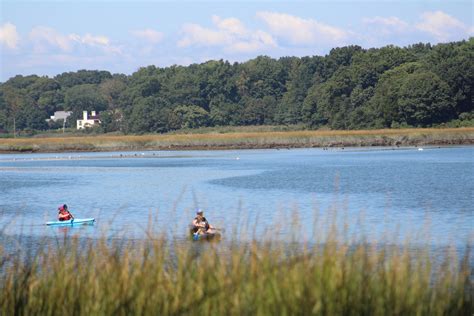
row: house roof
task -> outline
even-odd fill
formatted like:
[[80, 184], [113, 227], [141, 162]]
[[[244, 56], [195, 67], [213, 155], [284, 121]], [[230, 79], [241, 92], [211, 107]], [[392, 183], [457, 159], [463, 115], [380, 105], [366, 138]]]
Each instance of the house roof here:
[[55, 111], [53, 116], [51, 118], [54, 120], [65, 119], [71, 115], [73, 113], [70, 111]]

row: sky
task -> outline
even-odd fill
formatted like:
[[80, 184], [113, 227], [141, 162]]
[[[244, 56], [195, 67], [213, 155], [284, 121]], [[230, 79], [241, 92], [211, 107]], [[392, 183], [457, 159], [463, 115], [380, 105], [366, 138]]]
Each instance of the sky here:
[[141, 67], [152, 65], [163, 67], [174, 65], [185, 65], [220, 59], [241, 62], [263, 55], [273, 57], [327, 55], [331, 48], [357, 44], [364, 48], [379, 47], [389, 45], [404, 46], [421, 42], [434, 44], [468, 39], [474, 36], [473, 16], [474, 12], [473, 1], [397, 0], [346, 1], [332, 0], [294, 1], [246, 0], [236, 1], [220, 0], [196, 1], [186, 0], [169, 1], [159, 0], [136, 1], [126, 0], [81, 0], [46, 1], [30, 0], [0, 0], [0, 81], [3, 82], [18, 74], [27, 75], [33, 74], [52, 77], [63, 72], [85, 69], [107, 70], [113, 73], [131, 74]]

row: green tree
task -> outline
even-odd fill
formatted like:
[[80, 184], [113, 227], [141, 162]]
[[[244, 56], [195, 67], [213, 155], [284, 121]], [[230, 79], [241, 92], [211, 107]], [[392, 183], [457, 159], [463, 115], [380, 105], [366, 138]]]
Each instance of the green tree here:
[[88, 84], [92, 84], [97, 85], [106, 80], [107, 79], [111, 79], [112, 75], [108, 71], [88, 70], [80, 70], [76, 72], [65, 72], [53, 78], [58, 81], [62, 88], [70, 88], [74, 86]]
[[104, 98], [106, 99], [107, 103], [107, 110], [101, 113], [101, 125], [102, 129], [106, 132], [110, 132], [114, 131], [123, 130], [123, 122], [124, 118], [123, 111], [120, 106], [120, 99], [123, 93], [127, 87], [126, 82], [126, 78], [115, 76], [114, 78], [105, 80], [99, 86], [99, 91]]
[[319, 114], [318, 107], [319, 96], [321, 95], [321, 84], [314, 84], [308, 91], [306, 98], [303, 102], [302, 111], [302, 121], [306, 124], [312, 127], [318, 127], [327, 124], [327, 119], [324, 118]]
[[192, 104], [207, 109], [209, 105], [206, 100], [205, 96], [203, 94], [201, 89], [205, 81], [199, 75], [199, 67], [195, 64], [187, 67], [179, 66], [173, 66], [165, 70], [163, 76], [167, 76], [163, 82], [159, 96], [164, 97], [174, 106], [178, 106], [184, 104]]
[[64, 95], [62, 91], [60, 90], [52, 90], [48, 91], [42, 92], [37, 102], [39, 109], [50, 115], [54, 113], [55, 111], [60, 110], [64, 108]]
[[253, 125], [272, 124], [274, 120], [274, 113], [276, 106], [276, 100], [274, 96], [265, 96], [262, 98], [256, 98], [246, 97], [241, 100], [243, 110], [241, 116], [242, 124], [249, 125]]
[[222, 95], [213, 98], [210, 103], [210, 116], [211, 124], [218, 126], [225, 126], [229, 125], [233, 126], [241, 124], [241, 120], [243, 109], [242, 104], [238, 103], [233, 103], [229, 101]]
[[60, 84], [55, 80], [51, 79], [47, 77], [39, 77], [27, 87], [25, 88], [26, 92], [30, 98], [31, 97], [36, 103], [40, 99], [42, 95], [48, 92], [56, 92], [60, 90], [61, 88]]
[[202, 108], [194, 105], [182, 105], [174, 108], [173, 112], [178, 119], [181, 128], [195, 128], [207, 126], [209, 122], [209, 113]]
[[8, 130], [8, 117], [7, 112], [8, 114], [8, 109], [6, 101], [5, 101], [3, 89], [0, 89], [0, 132], [3, 132]]
[[68, 120], [74, 121], [82, 117], [83, 111], [98, 111], [96, 112], [104, 111], [107, 107], [107, 100], [100, 93], [97, 85], [89, 84], [83, 84], [74, 86], [66, 90], [65, 97], [65, 109], [73, 112], [71, 116]]
[[277, 122], [287, 124], [295, 124], [303, 121], [302, 113], [303, 109], [303, 104], [310, 88], [313, 84], [320, 81], [320, 75], [324, 70], [323, 57], [304, 57], [300, 59], [296, 58], [293, 61], [290, 65], [289, 77], [286, 83], [286, 91], [278, 105], [276, 112], [275, 118]]
[[402, 118], [402, 122], [406, 122], [408, 125], [424, 127], [448, 121], [454, 118], [455, 112], [455, 104], [450, 97], [450, 90], [448, 85], [435, 74], [428, 71], [420, 71], [408, 76], [402, 85], [399, 94], [399, 114]]
[[[17, 91], [25, 89], [34, 84], [39, 78], [37, 75], [24, 76], [20, 75], [16, 75], [16, 76], [9, 79], [4, 84], [12, 88], [17, 89]], [[23, 91], [26, 92], [26, 90]]]
[[127, 86], [124, 78], [112, 78], [112, 79], [108, 79], [102, 82], [99, 86], [99, 91], [106, 100], [108, 109], [116, 109], [118, 106], [118, 101], [121, 95]]
[[47, 77], [39, 77], [35, 75], [29, 76], [16, 76], [8, 80], [1, 88], [6, 89], [10, 105], [8, 114], [13, 120], [13, 130], [18, 130], [27, 129], [31, 130], [38, 129], [43, 129], [47, 127], [45, 120], [57, 109], [59, 103], [61, 102], [60, 87], [59, 83]]
[[285, 90], [285, 83], [288, 77], [288, 72], [278, 61], [266, 56], [260, 56], [256, 58], [241, 64], [238, 70], [240, 73], [237, 82], [238, 90], [242, 97], [246, 96], [250, 96], [254, 98], [262, 98], [265, 96], [272, 96], [278, 99], [281, 98]]
[[424, 57], [421, 61], [425, 67], [436, 74], [440, 78], [447, 83], [450, 89], [450, 94], [456, 104], [455, 106], [457, 115], [466, 112], [470, 112], [474, 110], [473, 103], [474, 93], [474, 38], [471, 37], [468, 41], [464, 41], [444, 44], [439, 44], [433, 47], [429, 54]]
[[281, 124], [296, 124], [303, 122], [312, 127], [327, 126], [338, 129], [399, 126], [404, 125], [427, 126], [455, 119], [468, 121], [473, 110], [474, 38], [465, 41], [434, 45], [418, 43], [404, 48], [389, 46], [365, 50], [358, 46], [349, 46], [332, 49], [327, 56], [273, 58], [261, 56], [242, 63], [231, 63], [221, 60], [183, 66], [161, 68], [154, 66], [142, 67], [130, 76], [95, 70], [83, 70], [63, 73], [53, 78], [35, 76], [15, 76], [0, 85], [0, 128], [14, 130], [44, 128], [42, 120], [57, 110], [71, 110], [75, 113], [68, 123], [82, 116], [82, 111], [99, 110], [103, 117], [102, 131], [122, 130], [128, 132], [160, 132], [183, 127], [197, 127], [205, 125]]
[[356, 85], [351, 68], [347, 66], [343, 66], [338, 69], [331, 79], [323, 83], [316, 91], [320, 92], [317, 104], [317, 110], [318, 114], [316, 117], [321, 122], [328, 122], [331, 127], [337, 129], [343, 129], [347, 128], [347, 118], [351, 111], [353, 110], [350, 98], [352, 91]]
[[233, 103], [238, 102], [239, 98], [235, 81], [235, 75], [234, 66], [229, 63], [230, 62], [220, 60], [218, 61], [212, 60], [196, 66], [195, 65], [194, 74], [198, 80], [195, 80], [195, 84], [199, 86], [199, 95], [202, 99], [203, 103], [199, 105], [209, 111], [211, 101], [215, 98], [223, 98], [228, 102]]
[[385, 73], [381, 78], [374, 92], [374, 96], [371, 101], [372, 111], [378, 114], [374, 125], [377, 127], [404, 126], [404, 125], [425, 127], [434, 124], [448, 121], [453, 118], [454, 113], [454, 104], [450, 97], [448, 85], [435, 74], [427, 70], [419, 63], [407, 63]]
[[134, 133], [157, 132], [166, 132], [172, 129], [178, 128], [180, 127], [175, 125], [177, 120], [173, 112], [169, 107], [169, 103], [165, 99], [157, 97], [147, 97], [139, 100], [133, 108], [127, 119], [127, 131]]
[[20, 114], [23, 123], [21, 127], [24, 129], [27, 129], [31, 131], [36, 130], [44, 130], [48, 128], [48, 125], [46, 119], [48, 119], [48, 116], [46, 112], [42, 111], [37, 107], [33, 107], [32, 109], [23, 108]]
[[340, 67], [344, 67], [348, 66], [352, 63], [353, 57], [363, 51], [360, 46], [354, 45], [350, 46], [335, 48], [331, 49], [329, 54], [324, 58], [324, 68], [320, 72], [320, 76], [322, 77], [322, 81], [328, 80]]
[[401, 48], [391, 45], [375, 49], [374, 48], [355, 54], [352, 60], [351, 69], [353, 76], [354, 86], [358, 85], [363, 89], [370, 87], [374, 87], [377, 83], [381, 75], [385, 72], [407, 62], [415, 61], [415, 57], [407, 49]]
[[19, 115], [21, 111], [22, 107], [25, 107], [27, 103], [25, 96], [21, 94], [20, 90], [9, 86], [3, 86], [3, 95], [5, 102], [7, 106], [6, 112], [8, 117], [10, 117], [12, 122], [12, 129], [14, 137], [16, 138], [17, 128], [23, 128], [22, 123], [17, 121], [23, 119]]

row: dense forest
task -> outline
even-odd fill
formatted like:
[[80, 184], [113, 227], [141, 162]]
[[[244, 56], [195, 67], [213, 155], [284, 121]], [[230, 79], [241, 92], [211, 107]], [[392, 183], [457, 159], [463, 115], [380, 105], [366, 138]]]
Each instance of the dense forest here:
[[52, 78], [34, 75], [13, 77], [0, 85], [0, 129], [3, 133], [17, 131], [27, 132], [61, 128], [64, 122], [46, 122], [55, 111], [65, 110], [74, 112], [65, 124], [73, 128], [84, 110], [100, 112], [102, 124], [94, 129], [101, 132], [146, 133], [207, 126], [268, 125], [281, 125], [300, 124], [308, 128], [359, 129], [439, 126], [445, 124], [457, 126], [473, 123], [474, 38], [464, 41], [434, 45], [420, 43], [403, 48], [392, 46], [369, 49], [353, 46], [332, 49], [326, 56], [272, 58], [263, 56], [241, 63], [231, 63], [221, 60], [183, 66], [160, 67], [150, 66], [141, 68], [130, 76], [95, 70], [82, 70], [60, 74]]

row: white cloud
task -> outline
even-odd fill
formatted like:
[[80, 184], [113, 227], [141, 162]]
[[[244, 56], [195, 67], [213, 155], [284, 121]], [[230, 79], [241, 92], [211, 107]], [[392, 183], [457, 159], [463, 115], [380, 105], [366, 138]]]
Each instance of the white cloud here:
[[70, 39], [82, 44], [93, 46], [107, 46], [110, 44], [110, 40], [107, 37], [103, 36], [94, 36], [88, 33], [83, 36], [82, 36], [75, 34], [70, 34], [69, 37]]
[[248, 30], [241, 21], [235, 18], [230, 18], [224, 19], [218, 16], [211, 17], [216, 28], [207, 28], [197, 24], [185, 24], [182, 28], [183, 37], [178, 42], [178, 47], [188, 47], [193, 45], [202, 46], [221, 46], [226, 51], [230, 53], [247, 53], [254, 52], [268, 48], [277, 46], [276, 42], [271, 35], [261, 30]]
[[185, 24], [182, 28], [182, 32], [184, 35], [184, 37], [178, 41], [178, 47], [185, 47], [197, 44], [198, 45], [209, 46], [222, 45], [230, 41], [230, 36], [224, 32], [218, 30], [214, 30], [207, 28], [205, 28], [197, 24]]
[[16, 26], [11, 23], [8, 22], [0, 26], [0, 43], [11, 49], [16, 49], [19, 41], [19, 36], [16, 30]]
[[239, 36], [245, 36], [247, 33], [248, 35], [248, 31], [245, 27], [241, 21], [235, 18], [231, 18], [223, 19], [218, 16], [214, 15], [212, 18], [213, 23], [220, 29], [225, 32]]
[[33, 45], [35, 53], [44, 53], [59, 48], [60, 51], [65, 52], [72, 52], [75, 48], [86, 47], [96, 47], [108, 53], [120, 53], [120, 48], [112, 45], [108, 37], [100, 35], [94, 35], [87, 33], [84, 35], [80, 35], [73, 33], [65, 35], [52, 28], [43, 26], [38, 26], [33, 28], [29, 34], [29, 38]]
[[29, 39], [33, 42], [34, 48], [37, 53], [41, 53], [47, 51], [49, 47], [54, 47], [58, 48], [63, 51], [71, 51], [72, 47], [71, 37], [63, 35], [58, 32], [54, 29], [49, 27], [41, 26], [37, 26], [32, 29], [29, 35]]
[[252, 34], [251, 38], [245, 41], [238, 41], [231, 44], [226, 48], [227, 51], [232, 52], [236, 52], [249, 53], [265, 49], [267, 47], [278, 47], [276, 42], [271, 35], [265, 32], [258, 30]]
[[403, 32], [409, 29], [409, 24], [397, 17], [391, 16], [393, 17], [383, 17], [378, 16], [371, 18], [364, 18], [363, 23], [372, 27], [376, 27], [377, 31], [381, 31], [385, 33], [399, 32]]
[[313, 19], [305, 19], [288, 14], [264, 11], [257, 12], [257, 17], [263, 20], [270, 29], [272, 33], [284, 39], [293, 44], [299, 45], [326, 44], [328, 43], [333, 44], [343, 43], [348, 37], [349, 33], [339, 28], [331, 26]]
[[149, 29], [137, 30], [133, 31], [130, 33], [136, 37], [143, 39], [150, 43], [154, 44], [158, 43], [164, 38], [164, 34], [160, 32], [147, 28]]
[[421, 22], [415, 25], [417, 29], [430, 34], [438, 40], [442, 41], [453, 40], [458, 39], [467, 35], [472, 34], [472, 27], [468, 27], [463, 23], [455, 18], [441, 11], [429, 11], [421, 14]]

